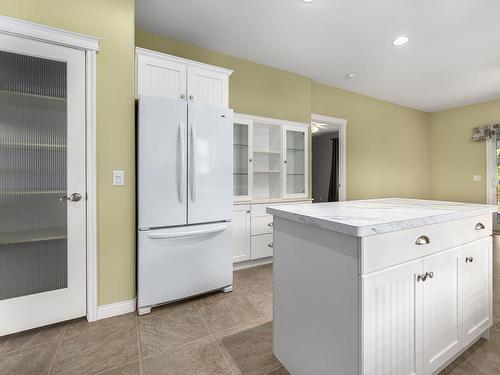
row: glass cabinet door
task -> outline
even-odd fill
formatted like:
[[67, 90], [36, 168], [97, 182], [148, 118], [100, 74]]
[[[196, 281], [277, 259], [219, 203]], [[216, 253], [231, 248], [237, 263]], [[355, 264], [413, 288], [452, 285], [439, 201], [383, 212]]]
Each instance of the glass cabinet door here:
[[246, 200], [250, 199], [251, 173], [251, 140], [252, 136], [251, 129], [252, 125], [251, 121], [244, 119], [239, 119], [235, 116], [233, 128], [233, 188], [235, 200]]
[[307, 129], [300, 127], [285, 126], [284, 129], [284, 180], [284, 190], [283, 194], [284, 198], [307, 197], [308, 172], [307, 163], [308, 144], [307, 133], [308, 135]]

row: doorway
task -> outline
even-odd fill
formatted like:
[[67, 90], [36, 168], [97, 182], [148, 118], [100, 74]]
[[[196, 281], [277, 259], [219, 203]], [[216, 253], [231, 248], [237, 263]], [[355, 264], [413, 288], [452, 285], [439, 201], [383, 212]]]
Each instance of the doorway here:
[[346, 199], [345, 168], [346, 164], [345, 151], [346, 120], [317, 114], [313, 114], [311, 119], [312, 149], [312, 193], [313, 203], [319, 203], [341, 201]]

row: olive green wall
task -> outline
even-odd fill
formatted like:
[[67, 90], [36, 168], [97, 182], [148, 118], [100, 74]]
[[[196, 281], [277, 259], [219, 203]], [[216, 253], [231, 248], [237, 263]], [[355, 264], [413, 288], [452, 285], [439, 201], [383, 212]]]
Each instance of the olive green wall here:
[[[99, 305], [130, 299], [135, 297], [135, 240], [134, 143], [134, 51], [135, 7], [134, 0], [1, 0], [0, 5], [0, 14], [102, 38], [97, 59], [97, 135], [98, 193], [98, 300]], [[112, 169], [125, 169], [126, 187], [113, 187], [111, 183]]]
[[347, 119], [347, 155], [346, 159], [347, 169], [347, 199], [357, 199], [383, 197], [398, 197], [429, 198], [429, 114], [424, 112], [412, 109], [351, 92], [313, 82], [312, 89], [311, 109], [314, 113]]
[[230, 78], [230, 106], [236, 112], [296, 121], [310, 122], [310, 102], [311, 88], [310, 79], [299, 75], [223, 54], [214, 52], [195, 46], [146, 32], [136, 27], [136, 46], [170, 54], [234, 70]]
[[393, 196], [429, 198], [429, 114], [340, 89], [316, 83], [306, 77], [215, 52], [146, 32], [136, 28], [136, 45], [142, 47], [220, 66], [234, 70], [230, 80], [230, 106], [237, 112], [305, 122], [310, 122], [311, 112], [347, 119], [347, 199]]
[[[430, 194], [432, 199], [438, 199], [469, 202], [486, 203], [486, 167], [485, 142], [472, 142], [471, 137], [473, 127], [496, 123], [500, 123], [500, 99], [433, 113], [431, 115], [430, 143], [431, 149], [430, 178]], [[473, 182], [472, 175], [482, 175], [482, 182]]]

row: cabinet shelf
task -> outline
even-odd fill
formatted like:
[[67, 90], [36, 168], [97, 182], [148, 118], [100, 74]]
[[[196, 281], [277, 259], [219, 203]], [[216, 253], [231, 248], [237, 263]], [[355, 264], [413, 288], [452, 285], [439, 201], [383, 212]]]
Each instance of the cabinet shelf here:
[[14, 190], [12, 191], [0, 191], [0, 196], [8, 196], [29, 195], [54, 195], [58, 194], [62, 195], [66, 193], [64, 190], [34, 190], [30, 191], [18, 190]]
[[0, 143], [0, 148], [19, 148], [24, 150], [27, 149], [41, 150], [60, 151], [64, 151], [67, 149], [67, 145], [59, 144], [52, 144], [34, 143], [12, 142], [6, 142], [4, 143]]
[[281, 173], [281, 171], [279, 170], [255, 170], [252, 172], [257, 173]]
[[234, 147], [248, 147], [248, 144], [233, 144]]
[[248, 172], [233, 172], [233, 175], [245, 176], [248, 175]]
[[38, 99], [49, 100], [61, 102], [64, 102], [68, 99], [64, 97], [45, 95], [43, 95], [31, 93], [26, 93], [8, 90], [0, 90], [0, 95], [10, 96], [17, 97], [26, 97]]
[[302, 148], [288, 148], [287, 146], [286, 150], [288, 151], [297, 152], [303, 152], [306, 151]]
[[282, 153], [280, 151], [264, 150], [255, 150], [254, 148], [253, 153], [271, 154], [278, 154]]
[[25, 243], [56, 240], [67, 239], [67, 231], [65, 227], [61, 227], [59, 228], [49, 228], [32, 230], [18, 231], [9, 232], [0, 234], [0, 245], [8, 245]]

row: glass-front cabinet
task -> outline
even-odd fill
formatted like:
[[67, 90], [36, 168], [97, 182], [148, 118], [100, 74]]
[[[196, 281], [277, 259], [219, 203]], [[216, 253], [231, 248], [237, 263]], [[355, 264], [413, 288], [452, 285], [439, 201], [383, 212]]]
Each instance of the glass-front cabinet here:
[[235, 201], [268, 200], [273, 200], [308, 197], [308, 124], [293, 123], [288, 121], [245, 115], [235, 114], [234, 118], [233, 139], [233, 168], [234, 197]]
[[307, 178], [308, 156], [308, 130], [302, 126], [287, 126], [283, 127], [283, 144], [284, 164], [283, 177], [284, 175], [283, 194], [283, 198], [290, 198], [307, 197], [308, 193], [307, 188], [308, 182]]
[[249, 200], [251, 196], [252, 178], [252, 133], [252, 120], [234, 116], [233, 139], [233, 188], [235, 200]]

